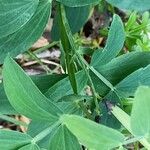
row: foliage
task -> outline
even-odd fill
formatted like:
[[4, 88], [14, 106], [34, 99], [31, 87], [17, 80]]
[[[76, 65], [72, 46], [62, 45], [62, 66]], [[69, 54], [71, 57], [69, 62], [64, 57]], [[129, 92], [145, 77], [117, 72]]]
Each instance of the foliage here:
[[[92, 8], [96, 5], [102, 4], [100, 0], [59, 0], [55, 1], [49, 0], [2, 0], [0, 7], [0, 63], [4, 65], [2, 70], [3, 81], [0, 85], [0, 118], [14, 123], [14, 124], [26, 126], [27, 130], [26, 134], [18, 131], [0, 130], [0, 149], [7, 150], [65, 150], [80, 150], [84, 148], [94, 150], [123, 149], [130, 144], [140, 142], [146, 149], [150, 149], [150, 119], [149, 121], [150, 112], [149, 108], [150, 104], [149, 100], [150, 96], [150, 52], [144, 52], [149, 48], [141, 46], [142, 51], [136, 51], [122, 54], [125, 47], [129, 51], [133, 51], [130, 48], [138, 43], [138, 47], [144, 39], [140, 39], [142, 34], [147, 34], [149, 23], [149, 16], [147, 12], [143, 14], [142, 22], [138, 23], [137, 19], [138, 15], [133, 11], [125, 25], [117, 13], [113, 15], [111, 24], [109, 28], [108, 35], [105, 46], [94, 50], [89, 48], [91, 60], [89, 64], [84, 57], [84, 53], [80, 52], [86, 47], [78, 45], [73, 34], [79, 31], [88, 19]], [[17, 55], [26, 51], [37, 41], [43, 32], [51, 14], [52, 4], [56, 5], [56, 13], [54, 17], [54, 24], [52, 30], [52, 38], [59, 42], [59, 46], [61, 50], [61, 65], [66, 73], [62, 75], [50, 75], [28, 76], [12, 57], [16, 57]], [[121, 9], [126, 9], [140, 11], [148, 10], [150, 6], [149, 0], [139, 1], [141, 0], [107, 0], [109, 6], [113, 7], [115, 6]], [[14, 115], [25, 115], [30, 121], [29, 125], [5, 115]], [[90, 87], [92, 94], [87, 96], [85, 88]], [[130, 38], [133, 42], [129, 43]], [[76, 25], [74, 21], [78, 22]]]

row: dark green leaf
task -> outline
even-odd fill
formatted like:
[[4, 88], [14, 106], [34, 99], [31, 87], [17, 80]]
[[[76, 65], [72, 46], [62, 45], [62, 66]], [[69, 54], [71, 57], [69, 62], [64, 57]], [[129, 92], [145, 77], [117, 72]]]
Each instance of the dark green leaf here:
[[[146, 67], [149, 63], [150, 65], [150, 52], [130, 52], [132, 53], [125, 54], [118, 57], [114, 59], [110, 62], [107, 64], [103, 66], [97, 67], [99, 66], [97, 66], [96, 70], [102, 74], [107, 80], [111, 82], [114, 86], [124, 79], [126, 77], [135, 71], [143, 67]], [[91, 72], [91, 76], [95, 87], [97, 92], [103, 95], [107, 94], [109, 91], [108, 87], [106, 87], [102, 81], [101, 81], [92, 73]]]
[[108, 63], [109, 62], [118, 55], [118, 54], [123, 47], [125, 39], [125, 33], [123, 24], [120, 17], [118, 15], [114, 15], [112, 24], [111, 25], [110, 30], [108, 36], [107, 42], [105, 48], [102, 50], [97, 50], [93, 55], [91, 64], [93, 67], [97, 67], [97, 66], [99, 67], [103, 65]]
[[[73, 33], [75, 33], [79, 31], [83, 26], [86, 22], [89, 16], [90, 10], [91, 10], [91, 6], [86, 6], [82, 7], [77, 7], [75, 8], [65, 7], [66, 12], [66, 16], [68, 20], [69, 25], [72, 32]], [[54, 22], [53, 27], [51, 33], [52, 39], [56, 41], [59, 40], [60, 36], [59, 29], [59, 18], [57, 14], [56, 15], [54, 19]]]
[[133, 97], [136, 91], [139, 86], [149, 86], [150, 88], [150, 65], [145, 68], [142, 68], [134, 72], [121, 81], [120, 83], [115, 86], [116, 89], [119, 94], [120, 95], [125, 98], [132, 97]]
[[21, 148], [21, 147], [30, 143], [32, 139], [29, 135], [22, 133], [14, 131], [6, 130], [0, 130], [0, 149], [3, 150], [13, 150]]
[[26, 24], [31, 18], [35, 12], [37, 8], [39, 1], [40, 0], [21, 0], [23, 1], [17, 0], [1, 0], [0, 5], [0, 38], [3, 37], [4, 37], [15, 32], [16, 31]]
[[[47, 97], [53, 101], [57, 102], [60, 99], [64, 96], [68, 95], [73, 94], [73, 90], [72, 90], [70, 82], [68, 77], [66, 78], [65, 78], [62, 80], [58, 82], [48, 90], [45, 94]], [[76, 77], [78, 89], [78, 93], [80, 93], [83, 89], [87, 83], [87, 78], [84, 71], [79, 71], [81, 72], [76, 73]]]
[[0, 54], [1, 52], [0, 59], [0, 63], [3, 63], [4, 59], [7, 56], [8, 52], [11, 56], [15, 56], [29, 49], [38, 39], [41, 35], [47, 23], [49, 17], [51, 5], [49, 1], [49, 0], [43, 0], [39, 2], [39, 5], [34, 15], [33, 16], [24, 26], [14, 33], [6, 37], [0, 39]]
[[32, 80], [43, 94], [46, 92], [47, 92], [47, 90], [58, 82], [68, 76], [65, 74], [60, 75], [58, 74], [52, 74], [50, 75], [38, 75], [30, 76]]
[[67, 6], [72, 7], [77, 7], [89, 5], [93, 4], [97, 4], [101, 1], [99, 0], [56, 0], [59, 2]]
[[0, 114], [16, 114], [17, 112], [15, 110], [10, 104], [5, 93], [4, 89], [2, 84], [0, 84]]

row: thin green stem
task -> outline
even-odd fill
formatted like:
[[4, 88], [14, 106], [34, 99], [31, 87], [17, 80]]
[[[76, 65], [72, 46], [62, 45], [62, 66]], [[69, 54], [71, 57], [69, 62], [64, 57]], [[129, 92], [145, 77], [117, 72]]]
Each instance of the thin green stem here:
[[59, 44], [59, 41], [55, 41], [45, 46], [34, 50], [34, 53], [39, 53], [51, 48]]
[[98, 115], [100, 115], [100, 109], [97, 98], [97, 94], [92, 80], [87, 69], [85, 65], [86, 65], [84, 59], [83, 60], [82, 56], [79, 56], [81, 55], [77, 53], [78, 60], [79, 60], [82, 66], [82, 67], [84, 70], [88, 78], [92, 92], [93, 97], [95, 104], [96, 109], [95, 109]]
[[[82, 61], [87, 67], [88, 68], [100, 79], [103, 83], [113, 91], [115, 91], [115, 89], [113, 85], [104, 77], [94, 68], [87, 63], [86, 60], [85, 60], [81, 57], [79, 57], [83, 60]], [[77, 54], [78, 56], [81, 54]]]
[[61, 4], [58, 6], [59, 10], [58, 9], [60, 19], [59, 23], [61, 36], [61, 41], [65, 54], [66, 63], [66, 67], [68, 72], [70, 82], [72, 86], [72, 88], [75, 94], [78, 94], [77, 83], [75, 75], [76, 70], [75, 63], [76, 62], [72, 62], [72, 58], [74, 54], [75, 50], [75, 45], [73, 37], [71, 31], [68, 21], [67, 21], [65, 9], [63, 5]]
[[33, 52], [29, 50], [28, 53], [28, 54], [40, 64], [47, 73], [51, 73], [51, 70], [45, 65], [43, 63]]

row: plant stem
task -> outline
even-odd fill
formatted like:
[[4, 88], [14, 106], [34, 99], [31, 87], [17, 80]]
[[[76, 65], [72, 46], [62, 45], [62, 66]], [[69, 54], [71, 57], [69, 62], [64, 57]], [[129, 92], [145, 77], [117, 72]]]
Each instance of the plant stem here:
[[34, 50], [34, 53], [39, 53], [44, 51], [57, 45], [58, 43], [59, 45], [59, 41], [55, 41], [45, 46]]
[[[111, 89], [111, 91], [115, 91], [115, 89], [113, 85], [105, 78], [94, 68], [87, 63], [82, 57], [79, 58], [81, 58], [83, 63], [97, 76], [105, 85]], [[78, 56], [81, 54], [77, 54]]]
[[40, 64], [47, 73], [47, 74], [51, 73], [51, 70], [45, 65], [43, 63], [33, 52], [29, 50], [28, 53], [28, 54]]
[[97, 94], [94, 86], [91, 78], [87, 69], [85, 65], [86, 65], [84, 62], [84, 60], [81, 55], [80, 57], [80, 54], [76, 53], [78, 54], [76, 54], [82, 66], [82, 67], [84, 70], [87, 76], [91, 87], [92, 93], [94, 100], [96, 109], [95, 109], [97, 114], [100, 115], [100, 110], [97, 98]]

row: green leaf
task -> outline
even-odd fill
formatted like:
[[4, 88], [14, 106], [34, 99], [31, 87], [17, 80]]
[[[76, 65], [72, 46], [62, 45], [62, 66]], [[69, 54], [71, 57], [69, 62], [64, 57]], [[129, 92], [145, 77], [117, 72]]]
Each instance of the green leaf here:
[[42, 75], [38, 75], [30, 76], [32, 80], [35, 84], [40, 90], [43, 94], [47, 92], [47, 90], [58, 82], [68, 76], [65, 74], [60, 74], [62, 75], [57, 74], [53, 74], [47, 75], [48, 74], [44, 74]]
[[16, 111], [15, 110], [10, 104], [5, 93], [4, 88], [2, 84], [0, 84], [0, 114], [16, 114]]
[[25, 145], [29, 144], [31, 142], [32, 138], [28, 135], [27, 134], [14, 131], [6, 130], [0, 130], [0, 149], [3, 150], [11, 150], [18, 149]]
[[29, 21], [21, 28], [14, 33], [5, 37], [1, 38], [0, 41], [1, 45], [0, 46], [0, 54], [1, 52], [0, 59], [0, 63], [3, 63], [4, 59], [7, 55], [8, 53], [12, 56], [16, 56], [21, 53], [29, 49], [38, 39], [41, 36], [46, 25], [50, 14], [51, 4], [49, 0], [43, 0], [39, 2], [39, 5], [35, 13]]
[[150, 1], [148, 0], [120, 0], [122, 1], [118, 0], [106, 0], [106, 1], [115, 6], [119, 8], [124, 9], [133, 10], [142, 11], [150, 9]]
[[34, 144], [30, 144], [28, 145], [27, 145], [19, 149], [20, 150], [39, 150], [41, 149], [37, 146], [39, 145]]
[[50, 140], [49, 147], [50, 150], [61, 150], [59, 149], [64, 150], [81, 150], [80, 144], [79, 143], [75, 136], [63, 125], [61, 125], [55, 132]]
[[150, 65], [146, 66], [148, 67], [142, 68], [134, 72], [121, 81], [120, 83], [115, 86], [116, 89], [119, 94], [120, 95], [124, 97], [124, 98], [133, 97], [136, 91], [139, 86], [149, 86], [150, 88]]
[[63, 102], [59, 102], [58, 101], [57, 106], [60, 106], [58, 107], [62, 109], [64, 113], [68, 114], [72, 114], [81, 115], [82, 114], [82, 110], [79, 105], [75, 102], [67, 102], [61, 101]]
[[[121, 109], [117, 106], [110, 108], [113, 110], [111, 111], [113, 115], [117, 118], [128, 131], [133, 135], [131, 127], [131, 117]], [[150, 145], [146, 139], [144, 138], [141, 139], [141, 137], [137, 137], [135, 138], [140, 138], [140, 140], [139, 140], [142, 145], [147, 149], [150, 149]]]
[[142, 87], [139, 87], [135, 94], [134, 102], [131, 115], [131, 128], [134, 135], [139, 136], [143, 136], [147, 138], [150, 138], [150, 108], [149, 110], [150, 102], [150, 88], [148, 87], [140, 86]]
[[[125, 54], [113, 59], [112, 61], [103, 66], [97, 66], [96, 69], [101, 74], [111, 83], [115, 86], [116, 85], [125, 78], [132, 73], [137, 70], [143, 67], [146, 67], [149, 63], [150, 65], [150, 52], [130, 52], [132, 53]], [[109, 88], [101, 81], [100, 81], [98, 77], [91, 72], [91, 77], [97, 92], [101, 94], [101, 95], [105, 95], [109, 92]]]
[[[43, 94], [51, 87], [59, 81], [66, 77], [68, 75], [63, 74], [65, 75], [52, 74], [54, 75], [47, 75], [43, 74], [45, 75], [38, 75], [30, 76], [32, 80]], [[11, 106], [9, 101], [8, 100], [4, 90], [3, 84], [0, 84], [0, 114], [17, 114], [17, 113], [12, 106]]]
[[65, 70], [67, 70], [70, 82], [72, 86], [73, 91], [77, 94], [77, 84], [75, 76], [76, 70], [76, 65], [74, 60], [73, 62], [74, 58], [75, 50], [76, 50], [73, 37], [72, 35], [68, 21], [66, 17], [66, 14], [64, 6], [59, 4], [57, 7], [59, 21], [59, 25], [61, 41], [61, 45], [64, 52], [65, 68], [66, 66]]
[[31, 18], [35, 12], [37, 8], [39, 1], [40, 0], [22, 0], [24, 1], [16, 0], [1, 0], [0, 5], [0, 38], [1, 38], [13, 33], [25, 25]]
[[[91, 7], [92, 6], [77, 7], [73, 8], [71, 7], [67, 7], [66, 5], [65, 9], [66, 11], [66, 16], [71, 30], [73, 34], [74, 33], [78, 32], [81, 29], [88, 19], [90, 13]], [[58, 41], [60, 39], [59, 26], [59, 22], [58, 24], [59, 20], [58, 13], [56, 12], [57, 13], [54, 19], [53, 27], [52, 28], [51, 35], [53, 40]]]
[[102, 125], [100, 125], [94, 122], [84, 118], [78, 116], [72, 115], [63, 115], [61, 118], [63, 124], [65, 124], [70, 131], [77, 137], [80, 142], [88, 148], [90, 149], [94, 149], [98, 150], [100, 148], [104, 150], [106, 150], [114, 148], [118, 146], [124, 141], [125, 137], [119, 132], [115, 130]]
[[59, 2], [67, 6], [72, 7], [77, 7], [89, 5], [93, 4], [97, 4], [101, 1], [99, 0], [56, 0]]
[[[60, 99], [64, 96], [68, 95], [73, 94], [73, 89], [72, 91], [71, 85], [69, 79], [69, 77], [65, 78], [62, 80], [58, 82], [48, 90], [45, 94], [47, 97], [53, 101], [57, 102]], [[80, 72], [76, 73], [76, 77], [78, 89], [78, 93], [80, 93], [83, 89], [87, 83], [87, 79], [88, 80], [86, 76], [84, 71], [78, 71]]]
[[[52, 126], [54, 123], [51, 123], [47, 122], [43, 123], [43, 121], [31, 121], [29, 125], [28, 126], [27, 134], [28, 134], [32, 137], [34, 137], [39, 134], [39, 133]], [[46, 136], [41, 140], [36, 143], [42, 148], [48, 149], [49, 144], [49, 140], [52, 135], [52, 133], [51, 133]], [[56, 132], [55, 131], [57, 127], [55, 128], [54, 128], [52, 132]]]
[[109, 62], [118, 55], [118, 54], [123, 47], [125, 39], [125, 33], [123, 24], [120, 17], [118, 15], [114, 15], [112, 24], [111, 25], [109, 32], [107, 41], [106, 45], [102, 51], [101, 50], [97, 50], [93, 55], [91, 63], [91, 66], [95, 67], [99, 66], [97, 67], [107, 64]]
[[58, 115], [62, 113], [62, 111], [53, 103], [46, 98], [35, 85], [32, 81], [16, 63], [9, 57], [7, 57], [4, 64], [3, 74], [4, 86], [5, 91], [8, 98], [12, 106], [20, 113], [32, 119], [39, 120], [43, 120], [51, 122], [55, 122], [58, 118]]

